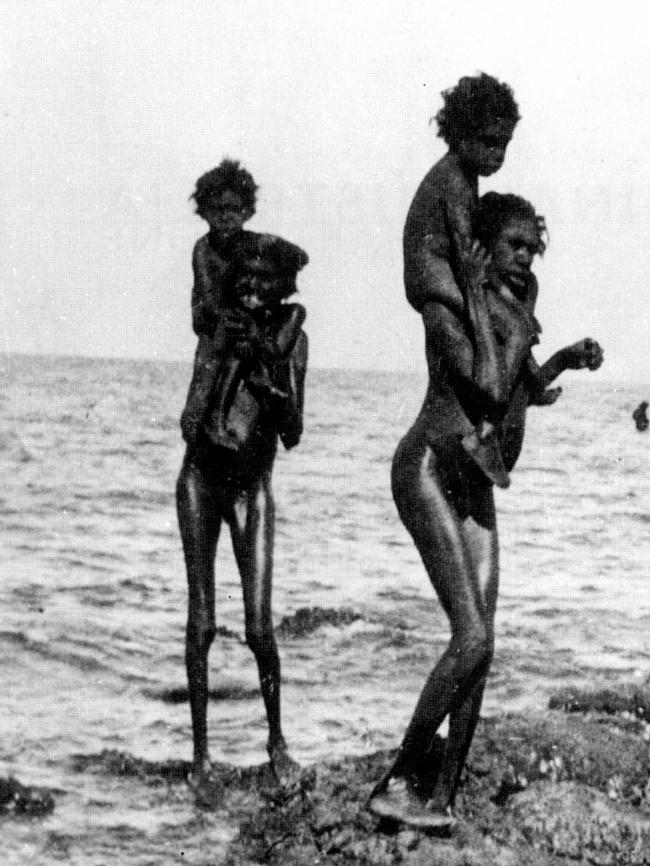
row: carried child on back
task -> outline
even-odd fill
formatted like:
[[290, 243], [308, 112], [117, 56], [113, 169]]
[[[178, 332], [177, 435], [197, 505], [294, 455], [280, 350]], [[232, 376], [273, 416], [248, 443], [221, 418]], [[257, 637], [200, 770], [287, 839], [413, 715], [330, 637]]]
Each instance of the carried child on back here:
[[[428, 303], [442, 304], [455, 318], [473, 320], [475, 303], [466, 264], [476, 258], [475, 222], [478, 206], [478, 178], [490, 176], [500, 168], [519, 117], [518, 108], [509, 86], [482, 72], [479, 76], [462, 78], [454, 88], [443, 92], [443, 107], [436, 116], [440, 134], [450, 149], [431, 169], [420, 184], [409, 210], [404, 231], [404, 274], [407, 299], [418, 312], [423, 313]], [[462, 446], [487, 477], [499, 487], [508, 487], [509, 479], [498, 445], [497, 426], [501, 418], [499, 409], [480, 418], [473, 432], [463, 437]], [[531, 346], [536, 342], [539, 329], [533, 314], [537, 293], [537, 285], [533, 276], [516, 302], [511, 323], [505, 310], [494, 321], [505, 354], [510, 350], [510, 338], [518, 341], [521, 337], [519, 323], [522, 314], [528, 317]], [[531, 354], [529, 363], [531, 375], [535, 375], [535, 364]], [[540, 396], [540, 402], [550, 402], [551, 396], [544, 398]]]
[[296, 291], [296, 274], [309, 261], [306, 252], [278, 236], [245, 231], [242, 226], [255, 212], [256, 186], [251, 175], [236, 162], [228, 159], [198, 179], [193, 197], [197, 204], [197, 213], [208, 222], [211, 231], [196, 243], [193, 256], [194, 284], [192, 299], [193, 327], [199, 338], [193, 376], [181, 422], [183, 437], [194, 448], [203, 434], [219, 447], [237, 451], [239, 445], [235, 432], [229, 428], [228, 417], [238, 390], [243, 384], [266, 412], [272, 415], [285, 447], [296, 445], [302, 430], [302, 403], [308, 339], [302, 330], [306, 310], [300, 304], [284, 302]]
[[210, 396], [211, 422], [208, 426], [208, 435], [216, 445], [233, 450], [237, 449], [238, 443], [228, 424], [228, 415], [239, 386], [242, 382], [265, 410], [280, 420], [287, 409], [289, 399], [288, 382], [280, 366], [296, 343], [306, 315], [304, 307], [296, 303], [283, 302], [297, 291], [295, 281], [297, 273], [307, 262], [307, 256], [300, 248], [277, 236], [243, 232], [234, 245], [232, 256], [232, 272], [227, 282], [226, 303], [229, 311], [224, 362]]

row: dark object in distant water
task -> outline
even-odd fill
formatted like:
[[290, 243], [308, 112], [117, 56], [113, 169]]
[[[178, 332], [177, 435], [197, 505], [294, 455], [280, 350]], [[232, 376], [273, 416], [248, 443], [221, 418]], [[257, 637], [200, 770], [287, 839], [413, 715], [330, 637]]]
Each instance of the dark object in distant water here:
[[632, 417], [635, 422], [637, 430], [644, 433], [648, 428], [650, 424], [647, 414], [648, 402], [644, 401], [639, 404], [636, 410], [632, 413]]
[[44, 788], [25, 786], [12, 777], [0, 777], [0, 814], [9, 814], [29, 816], [37, 816], [47, 814], [54, 809], [55, 801], [50, 791]]

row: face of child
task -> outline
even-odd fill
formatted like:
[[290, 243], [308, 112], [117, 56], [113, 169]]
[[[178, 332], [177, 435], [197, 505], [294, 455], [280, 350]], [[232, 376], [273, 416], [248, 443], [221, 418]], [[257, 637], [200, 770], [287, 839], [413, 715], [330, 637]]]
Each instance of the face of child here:
[[237, 293], [243, 306], [252, 311], [257, 310], [263, 307], [268, 307], [273, 305], [273, 299], [282, 283], [278, 277], [257, 275], [255, 276], [247, 276], [241, 279], [237, 284]]
[[511, 140], [514, 130], [514, 125], [502, 121], [498, 121], [487, 126], [471, 139], [464, 140], [459, 143], [458, 150], [463, 164], [474, 174], [486, 177], [491, 175], [500, 169], [503, 164], [507, 147]]
[[490, 251], [491, 257], [491, 268], [498, 278], [510, 288], [516, 295], [526, 291], [528, 287], [531, 273], [531, 267], [534, 257], [538, 250], [539, 239], [537, 226], [534, 220], [522, 218], [514, 218], [505, 225], [497, 237]]
[[244, 206], [242, 197], [237, 192], [226, 190], [212, 198], [202, 208], [203, 214], [211, 229], [221, 236], [226, 238], [242, 229], [243, 225], [252, 215], [251, 210]]

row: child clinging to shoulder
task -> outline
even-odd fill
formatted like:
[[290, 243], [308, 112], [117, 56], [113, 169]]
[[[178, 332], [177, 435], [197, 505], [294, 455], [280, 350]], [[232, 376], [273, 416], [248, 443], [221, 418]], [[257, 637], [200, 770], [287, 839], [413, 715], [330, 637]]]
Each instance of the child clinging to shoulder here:
[[[478, 76], [461, 78], [455, 87], [443, 92], [443, 106], [436, 116], [440, 135], [448, 146], [448, 151], [429, 171], [420, 184], [407, 215], [403, 238], [405, 288], [408, 301], [420, 314], [430, 302], [440, 304], [455, 316], [473, 318], [473, 299], [464, 264], [474, 243], [473, 224], [478, 203], [478, 178], [492, 175], [502, 166], [508, 145], [520, 116], [511, 87], [482, 72]], [[499, 452], [493, 419], [486, 417], [479, 422], [474, 432], [463, 439], [463, 446], [487, 477], [500, 486], [508, 486], [509, 480]]]
[[[242, 354], [244, 343], [251, 352], [251, 341], [243, 338], [254, 334], [265, 339], [268, 359], [271, 345], [278, 351], [290, 352], [297, 319], [304, 320], [297, 311], [287, 309], [270, 317], [270, 308], [255, 317], [242, 318], [244, 287], [256, 285], [284, 298], [295, 292], [295, 274], [308, 260], [302, 250], [277, 237], [243, 230], [245, 223], [255, 214], [257, 186], [251, 174], [235, 160], [225, 159], [218, 166], [199, 177], [192, 198], [196, 203], [196, 213], [208, 223], [209, 231], [195, 243], [192, 261], [194, 280], [192, 295], [192, 325], [199, 339], [195, 357], [194, 371], [181, 421], [183, 437], [191, 448], [196, 446], [220, 379], [225, 379], [234, 387], [236, 376], [232, 362], [233, 346]], [[221, 431], [226, 448], [232, 443], [225, 430], [225, 419], [218, 413], [216, 430]], [[260, 362], [256, 370], [253, 364], [248, 365], [251, 374], [260, 386], [259, 394], [263, 393]], [[255, 318], [265, 318], [267, 326], [254, 330]], [[269, 316], [277, 329], [272, 339], [269, 329]], [[232, 392], [222, 388], [219, 392], [225, 400]], [[270, 383], [265, 394], [274, 395]]]
[[212, 408], [209, 436], [216, 445], [235, 450], [239, 447], [234, 432], [228, 428], [228, 415], [241, 381], [265, 410], [280, 417], [290, 395], [280, 387], [276, 374], [277, 365], [290, 354], [297, 341], [306, 315], [304, 307], [297, 303], [286, 303], [286, 299], [296, 292], [296, 274], [308, 261], [306, 253], [294, 244], [274, 235], [256, 235], [247, 231], [235, 245], [228, 300], [232, 313], [228, 327], [228, 349], [210, 401]]
[[208, 400], [225, 355], [227, 310], [227, 288], [232, 271], [234, 243], [244, 232], [243, 225], [255, 214], [257, 186], [251, 174], [237, 161], [225, 158], [219, 165], [200, 176], [191, 197], [195, 202], [197, 215], [206, 221], [210, 230], [195, 243], [192, 257], [193, 281], [192, 298], [192, 326], [198, 338], [193, 374], [180, 424], [183, 436], [190, 447], [195, 447], [208, 406]]

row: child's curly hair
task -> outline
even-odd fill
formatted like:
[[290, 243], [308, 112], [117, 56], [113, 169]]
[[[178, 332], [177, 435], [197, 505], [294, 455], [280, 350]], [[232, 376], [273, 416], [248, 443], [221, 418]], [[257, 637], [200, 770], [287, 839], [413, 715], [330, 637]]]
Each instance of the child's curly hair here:
[[256, 192], [258, 188], [251, 174], [240, 165], [239, 161], [225, 158], [219, 166], [203, 174], [196, 182], [196, 188], [190, 198], [196, 202], [196, 213], [200, 216], [204, 216], [204, 209], [210, 200], [227, 190], [234, 192], [240, 196], [244, 207], [254, 213], [256, 204]]
[[475, 236], [482, 246], [489, 250], [495, 240], [506, 225], [514, 219], [524, 219], [533, 221], [536, 225], [538, 238], [537, 253], [542, 256], [547, 246], [548, 234], [544, 217], [536, 213], [533, 205], [522, 197], [512, 194], [502, 194], [494, 192], [488, 192], [480, 198], [477, 211], [474, 220], [474, 232]]
[[451, 147], [463, 140], [474, 137], [491, 124], [498, 120], [510, 122], [514, 126], [520, 118], [512, 89], [506, 84], [485, 73], [481, 73], [474, 77], [467, 76], [460, 79], [456, 86], [442, 92], [444, 104], [436, 116], [439, 129], [438, 135]]

